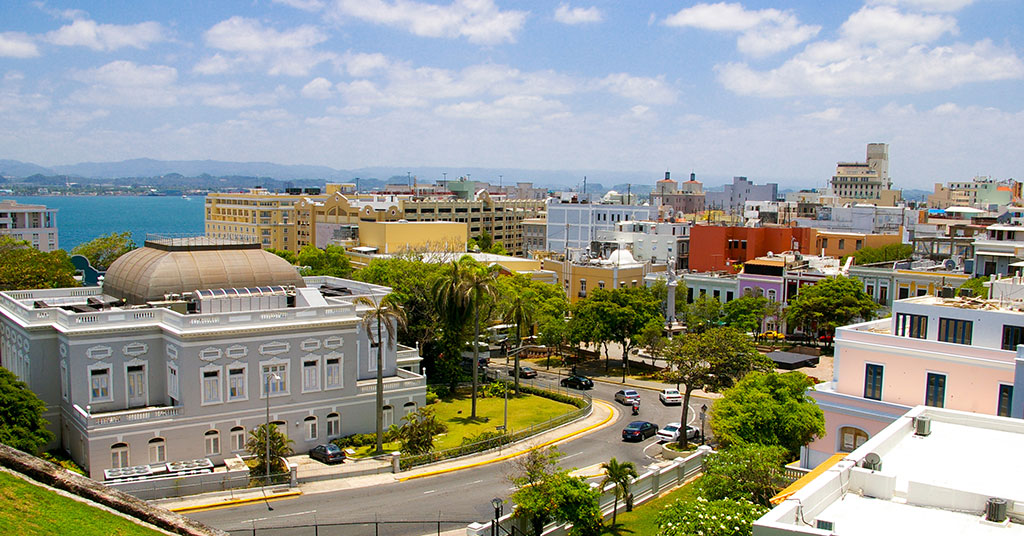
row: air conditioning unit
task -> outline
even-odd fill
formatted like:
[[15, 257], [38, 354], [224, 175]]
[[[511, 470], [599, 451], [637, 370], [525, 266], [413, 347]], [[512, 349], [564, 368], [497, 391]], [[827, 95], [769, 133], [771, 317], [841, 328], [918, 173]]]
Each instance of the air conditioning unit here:
[[871, 452], [867, 454], [861, 462], [861, 466], [865, 469], [873, 471], [880, 471], [882, 468], [882, 464], [880, 456], [876, 453]]
[[916, 436], [920, 436], [924, 437], [930, 435], [930, 431], [931, 421], [930, 417], [926, 416], [919, 416], [914, 419], [914, 433]]
[[820, 530], [824, 530], [832, 532], [836, 531], [835, 530], [835, 522], [822, 519], [817, 519], [815, 525], [816, 528]]
[[989, 498], [986, 503], [985, 518], [988, 521], [995, 523], [1003, 523], [1007, 517], [1007, 500], [1000, 498]]

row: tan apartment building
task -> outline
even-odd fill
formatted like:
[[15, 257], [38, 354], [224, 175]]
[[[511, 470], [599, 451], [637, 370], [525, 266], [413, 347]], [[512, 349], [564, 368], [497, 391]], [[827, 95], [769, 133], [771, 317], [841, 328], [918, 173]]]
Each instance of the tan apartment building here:
[[271, 192], [263, 188], [255, 188], [243, 193], [211, 193], [206, 196], [205, 205], [205, 233], [208, 238], [260, 243], [263, 249], [273, 248], [279, 250], [298, 251], [295, 221], [295, 204], [311, 195], [319, 195], [319, 189], [307, 189], [305, 193], [297, 192], [283, 194]]
[[891, 189], [892, 181], [889, 175], [888, 144], [882, 143], [871, 143], [867, 145], [866, 162], [838, 162], [835, 173], [830, 182], [833, 195], [838, 196], [840, 203], [853, 202], [871, 202], [886, 206], [894, 206], [901, 198], [901, 191]]
[[28, 242], [35, 248], [44, 252], [54, 251], [59, 248], [57, 220], [56, 215], [57, 209], [48, 208], [43, 205], [28, 205], [20, 204], [13, 200], [1, 200], [0, 205], [0, 236], [8, 236], [16, 240], [23, 240]]
[[612, 289], [643, 286], [645, 276], [649, 273], [667, 271], [667, 265], [637, 262], [628, 250], [620, 249], [611, 254], [608, 259], [594, 259], [581, 262], [555, 258], [546, 258], [542, 260], [541, 268], [556, 273], [557, 282], [564, 290], [571, 304], [584, 298], [595, 289]]
[[814, 253], [832, 257], [841, 258], [850, 255], [864, 248], [878, 248], [892, 244], [902, 244], [901, 234], [870, 234], [817, 230], [816, 235]]

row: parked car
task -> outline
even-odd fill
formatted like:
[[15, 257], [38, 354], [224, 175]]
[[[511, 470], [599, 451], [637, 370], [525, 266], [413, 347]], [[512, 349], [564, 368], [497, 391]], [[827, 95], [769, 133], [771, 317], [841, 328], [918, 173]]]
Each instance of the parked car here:
[[[657, 434], [660, 440], [667, 442], [679, 441], [681, 427], [679, 422], [673, 422], [658, 430]], [[686, 426], [686, 437], [691, 440], [697, 438], [699, 435], [699, 431], [695, 428], [691, 426]]]
[[640, 441], [658, 434], [658, 426], [653, 423], [645, 421], [633, 421], [622, 430], [622, 436], [623, 440], [640, 440]]
[[659, 394], [659, 398], [662, 403], [666, 405], [679, 405], [683, 402], [683, 397], [676, 388], [668, 388], [662, 390]]
[[[537, 372], [530, 367], [526, 366], [521, 366], [519, 369], [519, 378], [537, 378]], [[513, 376], [515, 375], [515, 371], [514, 367], [508, 369], [508, 375]]]
[[769, 340], [785, 340], [785, 334], [775, 331], [769, 331], [762, 334], [762, 338]]
[[614, 396], [615, 401], [625, 405], [631, 405], [635, 401], [640, 402], [640, 394], [636, 390], [628, 389], [617, 391]]
[[310, 458], [327, 464], [336, 463], [341, 463], [345, 460], [346, 456], [340, 447], [334, 444], [329, 443], [327, 444], [320, 444], [313, 448], [309, 453]]
[[571, 375], [561, 380], [560, 384], [564, 387], [569, 387], [580, 390], [590, 389], [593, 388], [594, 384], [592, 380], [582, 375]]

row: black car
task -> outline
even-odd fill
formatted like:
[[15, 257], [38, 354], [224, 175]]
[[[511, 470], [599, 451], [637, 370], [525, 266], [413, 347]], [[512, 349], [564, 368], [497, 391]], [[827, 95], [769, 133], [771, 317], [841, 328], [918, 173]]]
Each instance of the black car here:
[[580, 390], [584, 390], [593, 388], [594, 384], [592, 380], [582, 375], [571, 375], [561, 380], [560, 384], [564, 387], [569, 387]]
[[658, 430], [658, 426], [653, 423], [645, 421], [633, 421], [622, 430], [622, 436], [623, 440], [637, 440], [641, 441], [657, 434]]
[[342, 463], [346, 457], [344, 452], [337, 445], [331, 444], [322, 444], [313, 448], [309, 453], [310, 458], [327, 464], [336, 463]]
[[[519, 378], [537, 378], [537, 372], [530, 367], [526, 366], [521, 366], [519, 369]], [[508, 369], [508, 373], [511, 377], [515, 375], [515, 371], [514, 367]]]

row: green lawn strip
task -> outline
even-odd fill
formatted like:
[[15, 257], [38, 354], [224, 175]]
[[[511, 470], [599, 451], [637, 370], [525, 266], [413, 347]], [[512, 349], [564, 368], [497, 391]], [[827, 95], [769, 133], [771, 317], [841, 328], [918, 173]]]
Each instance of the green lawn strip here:
[[0, 472], [0, 534], [16, 534], [23, 536], [62, 534], [74, 534], [78, 536], [103, 536], [107, 535], [130, 536], [155, 536], [161, 533], [140, 525], [108, 512], [60, 495], [46, 488], [32, 484], [12, 475]]
[[[504, 421], [504, 398], [477, 398], [477, 420], [469, 419], [471, 412], [471, 401], [468, 394], [461, 394], [449, 399], [438, 402], [429, 406], [435, 413], [437, 419], [447, 425], [449, 431], [435, 440], [435, 452], [460, 446], [464, 437], [475, 436], [486, 431], [495, 432]], [[523, 395], [519, 397], [510, 396], [508, 403], [509, 431], [515, 432], [578, 409], [574, 406], [535, 395]], [[355, 457], [372, 456], [375, 450], [374, 445], [355, 448]], [[400, 443], [384, 443], [384, 452], [400, 451]]]
[[659, 529], [657, 519], [658, 514], [667, 506], [671, 504], [677, 499], [686, 501], [695, 500], [694, 483], [692, 482], [656, 498], [648, 501], [638, 506], [631, 512], [620, 511], [617, 517], [617, 525], [611, 526], [611, 518], [606, 519], [606, 525], [603, 530], [602, 535], [657, 535]]
[[[460, 395], [448, 401], [438, 403], [430, 406], [439, 420], [448, 426], [448, 432], [436, 440], [435, 451], [461, 446], [463, 437], [475, 436], [486, 431], [494, 432], [504, 421], [504, 398], [477, 398], [477, 420], [470, 420], [471, 402], [469, 395]], [[517, 397], [512, 395], [508, 400], [508, 432], [516, 432], [578, 409], [574, 406], [535, 395], [523, 395]]]

